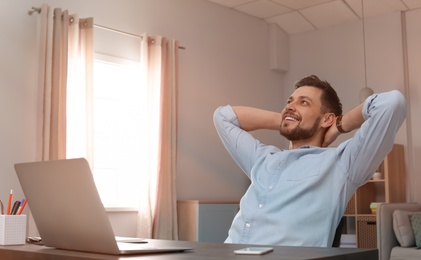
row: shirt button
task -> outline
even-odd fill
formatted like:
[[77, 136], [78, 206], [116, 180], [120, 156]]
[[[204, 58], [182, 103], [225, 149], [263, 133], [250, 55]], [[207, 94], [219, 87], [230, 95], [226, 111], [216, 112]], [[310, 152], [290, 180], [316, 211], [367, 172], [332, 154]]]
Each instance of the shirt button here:
[[264, 205], [260, 203], [258, 206], [260, 208], [264, 207], [262, 206]]
[[267, 187], [271, 190], [273, 187], [271, 186]]
[[246, 225], [244, 225], [248, 228], [252, 226], [251, 225], [250, 223], [246, 223]]

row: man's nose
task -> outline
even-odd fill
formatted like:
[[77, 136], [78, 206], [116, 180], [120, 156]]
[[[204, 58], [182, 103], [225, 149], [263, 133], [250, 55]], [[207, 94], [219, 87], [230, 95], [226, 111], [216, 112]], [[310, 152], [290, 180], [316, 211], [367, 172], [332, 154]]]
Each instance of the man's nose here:
[[290, 111], [295, 111], [295, 104], [292, 100], [291, 102], [287, 103], [286, 107], [285, 105], [285, 110]]

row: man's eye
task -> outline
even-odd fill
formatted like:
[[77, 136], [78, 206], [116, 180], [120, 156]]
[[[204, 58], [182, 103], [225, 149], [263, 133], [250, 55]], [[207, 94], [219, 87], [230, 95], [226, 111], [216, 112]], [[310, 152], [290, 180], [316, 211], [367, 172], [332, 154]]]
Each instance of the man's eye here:
[[307, 105], [309, 103], [307, 101], [303, 100], [300, 102], [304, 105]]

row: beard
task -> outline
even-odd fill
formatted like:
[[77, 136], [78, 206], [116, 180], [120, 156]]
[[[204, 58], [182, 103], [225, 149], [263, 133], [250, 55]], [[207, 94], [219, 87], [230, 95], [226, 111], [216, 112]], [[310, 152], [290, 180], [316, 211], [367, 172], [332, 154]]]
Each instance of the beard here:
[[318, 130], [321, 119], [322, 118], [318, 117], [310, 128], [303, 128], [298, 125], [298, 126], [292, 129], [287, 129], [283, 123], [281, 124], [280, 133], [280, 134], [286, 138], [290, 141], [304, 140], [313, 137], [314, 135], [317, 131]]

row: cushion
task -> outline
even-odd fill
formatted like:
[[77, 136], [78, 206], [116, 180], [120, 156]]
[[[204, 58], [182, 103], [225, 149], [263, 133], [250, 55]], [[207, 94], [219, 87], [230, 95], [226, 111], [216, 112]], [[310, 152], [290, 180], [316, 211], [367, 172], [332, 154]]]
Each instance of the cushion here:
[[416, 212], [399, 210], [395, 210], [393, 213], [393, 227], [395, 234], [396, 237], [399, 243], [402, 247], [413, 247], [415, 244], [415, 238], [410, 219], [410, 216]]
[[390, 259], [388, 260], [410, 260], [421, 259], [421, 250], [417, 249], [416, 247], [406, 248], [398, 246], [394, 246], [396, 247], [393, 247], [390, 254]]
[[421, 213], [416, 213], [411, 216], [411, 221], [412, 227], [415, 237], [415, 243], [417, 248], [420, 249], [421, 247]]

